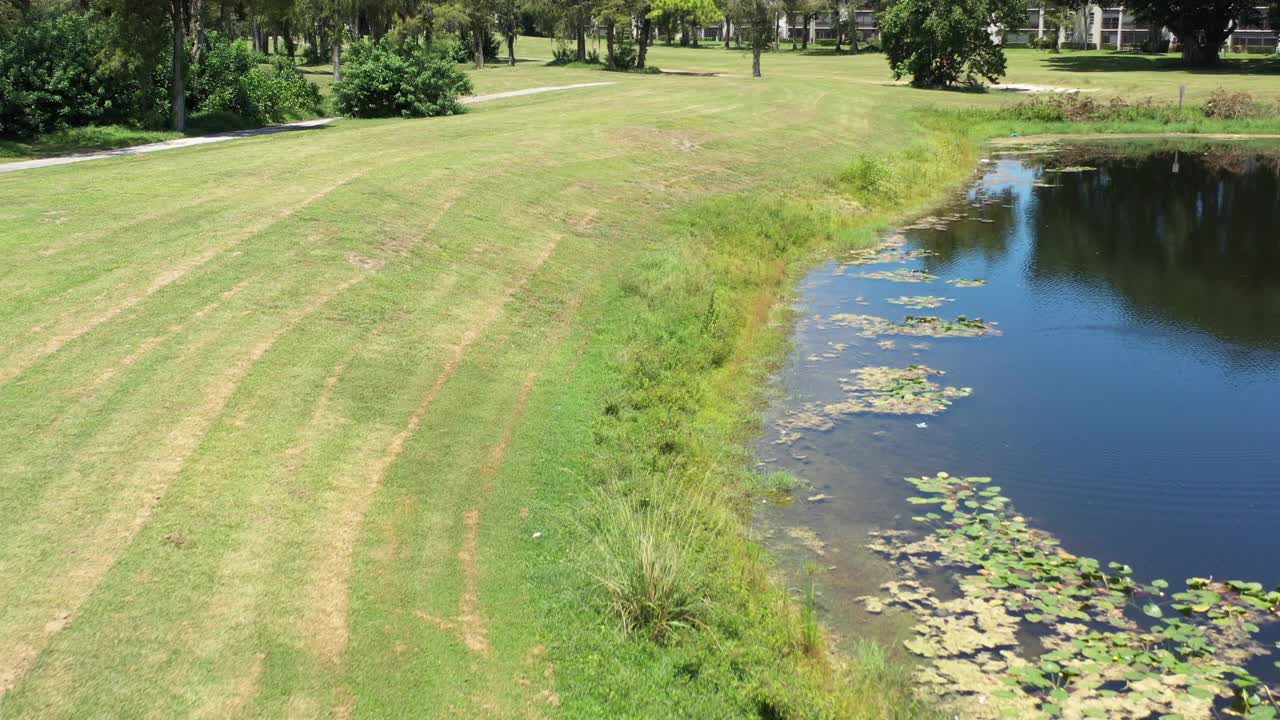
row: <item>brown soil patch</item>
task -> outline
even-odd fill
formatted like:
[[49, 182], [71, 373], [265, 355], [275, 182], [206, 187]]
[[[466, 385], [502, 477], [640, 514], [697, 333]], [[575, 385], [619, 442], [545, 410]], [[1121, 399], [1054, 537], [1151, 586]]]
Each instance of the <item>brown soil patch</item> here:
[[68, 343], [84, 335], [141, 303], [229, 250], [320, 200], [339, 188], [363, 176], [367, 171], [362, 170], [346, 177], [306, 198], [300, 203], [286, 207], [280, 211], [246, 227], [240, 234], [162, 271], [143, 289], [128, 295], [88, 318], [83, 320], [73, 316], [60, 323], [61, 327], [41, 344], [20, 351], [0, 369], [0, 384], [6, 383], [24, 372], [42, 359], [60, 350]]
[[82, 546], [88, 550], [63, 578], [62, 607], [52, 610], [52, 619], [42, 623], [42, 629], [17, 627], [10, 638], [0, 639], [0, 697], [17, 684], [30, 669], [51, 638], [66, 627], [152, 516], [173, 481], [180, 473], [249, 372], [283, 336], [334, 298], [368, 276], [347, 280], [322, 292], [305, 305], [285, 315], [284, 321], [237, 362], [227, 368], [207, 389], [203, 402], [174, 427], [151, 458], [141, 463], [135, 477], [124, 479], [129, 495], [140, 498], [135, 508], [109, 512], [101, 524], [84, 539]]

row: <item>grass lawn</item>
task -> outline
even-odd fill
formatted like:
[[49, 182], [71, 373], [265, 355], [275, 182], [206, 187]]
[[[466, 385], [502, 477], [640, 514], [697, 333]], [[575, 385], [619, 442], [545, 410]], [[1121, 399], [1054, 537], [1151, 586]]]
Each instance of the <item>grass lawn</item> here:
[[[762, 81], [749, 78], [750, 57], [738, 52], [655, 47], [650, 58], [661, 67], [731, 71], [732, 77], [667, 77], [521, 64], [476, 74], [477, 93], [605, 80], [615, 85], [493, 101], [462, 116], [427, 120], [340, 121], [332, 127], [0, 176], [0, 431], [0, 577], [0, 705], [1, 717], [733, 717], [802, 714], [910, 715], [898, 683], [872, 650], [861, 651], [848, 673], [830, 665], [740, 533], [757, 387], [783, 346], [789, 285], [823, 247], [866, 242], [893, 216], [932, 201], [972, 172], [975, 130], [930, 120], [927, 111], [998, 105], [1009, 98], [888, 86], [882, 58], [769, 54]], [[696, 553], [675, 554], [698, 570], [716, 603], [698, 616], [705, 629], [662, 644], [624, 638], [587, 573], [617, 493], [685, 503], [668, 485], [698, 489], [697, 501], [672, 517], [698, 514]], [[1131, 93], [1189, 84], [1196, 98], [1221, 85], [1280, 95], [1280, 75], [1192, 74], [1153, 68], [1066, 72], [1046, 54], [1016, 51], [1010, 79]], [[837, 180], [855, 155], [882, 157], [900, 180], [892, 197], [867, 197]], [[535, 56], [538, 41], [527, 39], [517, 52]]]

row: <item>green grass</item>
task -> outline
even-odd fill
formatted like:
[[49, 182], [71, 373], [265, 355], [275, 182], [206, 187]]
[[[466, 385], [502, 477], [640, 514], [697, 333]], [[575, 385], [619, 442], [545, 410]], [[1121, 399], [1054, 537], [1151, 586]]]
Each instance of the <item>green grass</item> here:
[[[885, 84], [884, 58], [771, 54], [756, 81], [742, 52], [654, 48], [658, 66], [733, 72], [733, 77], [667, 77], [521, 64], [476, 74], [477, 93], [608, 79], [617, 85], [494, 101], [461, 116], [428, 120], [342, 121], [329, 128], [0, 176], [0, 331], [8, 340], [0, 355], [0, 575], [23, 580], [0, 585], [0, 717], [250, 717], [919, 717], [904, 671], [872, 646], [852, 646], [845, 663], [829, 663], [810, 619], [770, 578], [769, 560], [745, 535], [747, 508], [761, 488], [747, 444], [756, 431], [761, 385], [786, 349], [787, 295], [807, 266], [832, 249], [867, 243], [896, 216], [928, 204], [973, 172], [977, 132], [945, 115], [1010, 102], [1001, 96], [925, 91]], [[1015, 71], [1056, 72], [1031, 53], [1014, 56]], [[1183, 76], [1204, 93], [1235, 76]], [[1280, 86], [1272, 76], [1247, 77], [1254, 89]]]
[[0, 159], [24, 159], [119, 148], [133, 145], [157, 142], [183, 137], [182, 133], [167, 131], [141, 130], [122, 126], [89, 126], [52, 133], [29, 142], [0, 140]]

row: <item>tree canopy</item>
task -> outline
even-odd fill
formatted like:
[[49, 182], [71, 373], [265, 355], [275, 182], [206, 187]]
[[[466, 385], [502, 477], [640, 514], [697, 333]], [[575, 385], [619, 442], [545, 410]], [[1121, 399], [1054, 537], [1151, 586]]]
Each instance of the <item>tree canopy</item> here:
[[883, 47], [895, 78], [910, 76], [912, 85], [919, 87], [943, 87], [962, 82], [974, 85], [982, 80], [995, 81], [1006, 73], [1006, 59], [998, 37], [1000, 28], [1017, 27], [1026, 19], [1026, 0], [893, 0], [880, 17]]
[[1261, 20], [1257, 8], [1257, 0], [1126, 0], [1126, 5], [1140, 21], [1167, 27], [1177, 40], [1185, 61], [1192, 66], [1212, 66], [1219, 63], [1221, 49], [1228, 38], [1242, 24]]

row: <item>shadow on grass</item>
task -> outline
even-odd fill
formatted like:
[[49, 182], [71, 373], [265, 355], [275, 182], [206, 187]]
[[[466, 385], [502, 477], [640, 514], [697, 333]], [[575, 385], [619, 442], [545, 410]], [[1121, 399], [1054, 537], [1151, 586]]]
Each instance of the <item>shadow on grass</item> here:
[[1199, 74], [1248, 74], [1253, 75], [1280, 74], [1280, 58], [1238, 59], [1224, 59], [1218, 66], [1206, 68], [1189, 67], [1178, 57], [1164, 55], [1154, 56], [1119, 52], [1105, 55], [1065, 55], [1048, 57], [1048, 66], [1054, 70], [1085, 73], [1094, 72], [1159, 71], [1181, 71]]
[[838, 51], [833, 48], [810, 48], [810, 49], [798, 51], [798, 54], [808, 57], [848, 56], [872, 54], [878, 54], [879, 50], [873, 50], [859, 49], [858, 53], [845, 48]]

